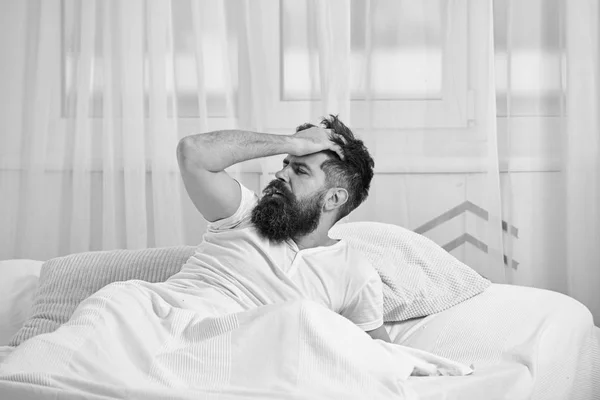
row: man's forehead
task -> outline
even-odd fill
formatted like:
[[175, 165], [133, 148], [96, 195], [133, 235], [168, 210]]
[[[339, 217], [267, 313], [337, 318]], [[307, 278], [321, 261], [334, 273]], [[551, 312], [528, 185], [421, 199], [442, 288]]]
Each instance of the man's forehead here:
[[310, 166], [319, 166], [330, 157], [324, 152], [319, 152], [311, 154], [302, 156], [287, 155], [285, 159], [291, 163], [302, 163], [306, 164]]

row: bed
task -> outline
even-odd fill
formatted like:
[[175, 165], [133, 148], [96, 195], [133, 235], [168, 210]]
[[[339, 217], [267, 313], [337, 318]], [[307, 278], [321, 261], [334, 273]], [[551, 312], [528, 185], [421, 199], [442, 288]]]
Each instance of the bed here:
[[[403, 383], [407, 397], [429, 400], [472, 399], [600, 399], [600, 329], [594, 326], [591, 314], [587, 308], [572, 298], [556, 292], [534, 288], [491, 283], [477, 293], [458, 300], [451, 306], [439, 312], [419, 311], [424, 315], [410, 318], [415, 312], [405, 314], [400, 322], [386, 322], [385, 326], [393, 342], [402, 346], [436, 355], [472, 367], [473, 373], [456, 376], [409, 376]], [[43, 291], [40, 279], [52, 280], [58, 273], [54, 263], [34, 260], [9, 260], [0, 262], [0, 301], [0, 365], [17, 347], [7, 345], [20, 332], [26, 332], [24, 325], [31, 324], [36, 304]], [[25, 391], [22, 386], [0, 386], [1, 398], [25, 394], [33, 398], [92, 398], [91, 393], [71, 392], [28, 384]], [[92, 252], [96, 265], [89, 259], [90, 255], [68, 257], [72, 264], [85, 265], [98, 271], [98, 256], [118, 255], [118, 260], [129, 260], [129, 264], [136, 264], [131, 257], [134, 251], [125, 250], [118, 252]], [[165, 266], [168, 259], [175, 266], [188, 256], [190, 249], [183, 247], [160, 252], [162, 259], [158, 264]], [[71, 299], [73, 308], [98, 287], [85, 288]], [[116, 276], [113, 267], [105, 280], [97, 283], [100, 287], [113, 280], [127, 281], [128, 275]], [[57, 329], [71, 314], [44, 326], [47, 332]], [[89, 272], [82, 271], [79, 283], [66, 283], [72, 287], [81, 287]], [[354, 225], [354, 235], [365, 236], [365, 225]], [[153, 276], [147, 281], [163, 281], [165, 276]], [[156, 258], [158, 253], [146, 252], [145, 257]], [[403, 230], [401, 240], [406, 241], [406, 235], [415, 235]], [[56, 286], [45, 284], [47, 290], [56, 291]], [[67, 267], [62, 260], [60, 267], [73, 268], [70, 263]], [[424, 306], [420, 304], [414, 309], [423, 310]], [[67, 280], [60, 278], [62, 285]]]

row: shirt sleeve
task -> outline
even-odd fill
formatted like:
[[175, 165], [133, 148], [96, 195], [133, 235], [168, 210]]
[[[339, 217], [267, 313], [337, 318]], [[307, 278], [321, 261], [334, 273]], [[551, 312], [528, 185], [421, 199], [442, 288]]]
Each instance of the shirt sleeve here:
[[350, 320], [359, 327], [365, 331], [373, 330], [380, 327], [383, 323], [383, 285], [378, 273], [374, 269], [373, 272], [365, 284], [352, 299], [351, 301], [345, 304], [340, 314]]
[[241, 199], [239, 207], [233, 215], [210, 223], [207, 226], [208, 231], [213, 232], [217, 232], [236, 228], [244, 226], [246, 222], [250, 221], [252, 211], [258, 200], [258, 196], [252, 191], [236, 180], [236, 181], [240, 187], [241, 193]]

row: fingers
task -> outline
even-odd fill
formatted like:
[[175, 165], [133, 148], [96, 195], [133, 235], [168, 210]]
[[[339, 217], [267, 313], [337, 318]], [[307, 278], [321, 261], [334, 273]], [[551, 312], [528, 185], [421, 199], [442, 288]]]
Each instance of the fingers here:
[[331, 148], [331, 150], [335, 152], [340, 158], [342, 160], [346, 159], [345, 158], [342, 148], [339, 146], [334, 144]]
[[[336, 134], [334, 130], [318, 127], [313, 127], [308, 129], [300, 131], [293, 135], [297, 137], [312, 143], [309, 150], [306, 152], [302, 151], [302, 155], [327, 149], [335, 152], [339, 156], [341, 160], [345, 160], [344, 152], [341, 146], [336, 143], [340, 141], [344, 144], [346, 143], [346, 139], [342, 135]], [[323, 146], [319, 148], [318, 146]]]
[[327, 129], [326, 131], [330, 140], [333, 140], [333, 138], [340, 139], [345, 145], [347, 141], [345, 137], [339, 134], [336, 134], [333, 130]]
[[342, 148], [333, 141], [334, 138], [339, 139], [345, 144], [346, 142], [345, 138], [341, 135], [336, 134], [333, 130], [329, 129], [324, 129], [327, 134], [329, 139], [332, 144], [331, 145], [330, 150], [334, 151], [339, 156], [341, 160], [345, 159], [344, 153]]

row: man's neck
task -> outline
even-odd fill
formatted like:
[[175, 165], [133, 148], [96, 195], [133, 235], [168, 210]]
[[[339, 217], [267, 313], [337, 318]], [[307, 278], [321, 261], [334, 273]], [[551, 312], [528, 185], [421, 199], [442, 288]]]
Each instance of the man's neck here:
[[310, 248], [322, 246], [329, 246], [334, 244], [339, 241], [332, 239], [328, 237], [329, 227], [322, 224], [320, 226], [314, 231], [307, 235], [300, 237], [296, 237], [292, 238], [300, 250]]

